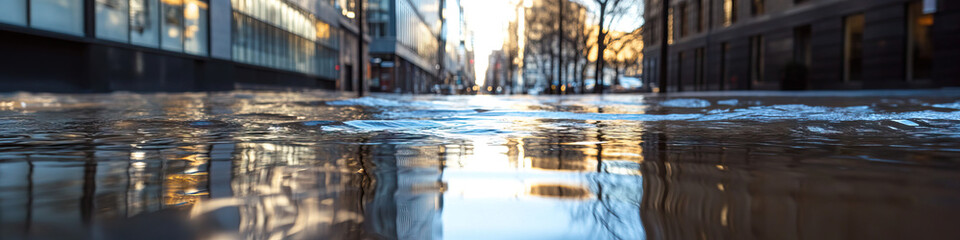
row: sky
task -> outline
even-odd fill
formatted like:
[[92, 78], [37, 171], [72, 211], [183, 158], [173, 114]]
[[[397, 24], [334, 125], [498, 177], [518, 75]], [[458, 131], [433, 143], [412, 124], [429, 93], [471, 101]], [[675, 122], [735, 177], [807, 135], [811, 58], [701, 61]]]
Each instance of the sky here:
[[[502, 49], [502, 45], [505, 37], [507, 28], [509, 21], [515, 18], [515, 8], [522, 0], [461, 0], [468, 26], [474, 32], [474, 38], [476, 81], [477, 85], [482, 85], [484, 80], [489, 63], [489, 54], [493, 51]], [[612, 27], [616, 30], [629, 31], [634, 29], [642, 23], [641, 10], [638, 8], [634, 17], [625, 17]], [[593, 7], [593, 1], [579, 1], [588, 7]]]
[[489, 64], [489, 55], [492, 51], [501, 49], [509, 21], [514, 18], [514, 7], [510, 2], [518, 0], [462, 0], [461, 3], [464, 9], [464, 14], [469, 28], [473, 31], [474, 41], [474, 49], [476, 77], [477, 85], [482, 85], [486, 74], [486, 70]]

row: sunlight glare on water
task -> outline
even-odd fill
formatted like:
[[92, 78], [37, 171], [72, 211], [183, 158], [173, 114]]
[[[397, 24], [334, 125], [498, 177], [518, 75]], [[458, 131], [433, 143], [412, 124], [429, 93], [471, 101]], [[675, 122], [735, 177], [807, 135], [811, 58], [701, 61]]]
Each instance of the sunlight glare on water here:
[[434, 96], [381, 95], [359, 98], [329, 92], [247, 92], [160, 94], [0, 94], [0, 239], [19, 239], [491, 239], [767, 239], [793, 235], [826, 240], [858, 237], [879, 239], [932, 238], [960, 235], [954, 226], [960, 213], [960, 91], [890, 91], [718, 94], [571, 96]]

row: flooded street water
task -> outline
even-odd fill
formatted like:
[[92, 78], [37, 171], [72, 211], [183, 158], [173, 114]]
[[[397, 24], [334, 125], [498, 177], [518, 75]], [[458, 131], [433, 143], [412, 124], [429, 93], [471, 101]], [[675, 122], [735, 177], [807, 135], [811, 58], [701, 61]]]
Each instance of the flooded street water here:
[[322, 92], [231, 92], [227, 93], [60, 95], [18, 93], [0, 95], [0, 239], [645, 239], [940, 239], [960, 236], [960, 112], [960, 90], [888, 91], [777, 93], [767, 92], [657, 95], [557, 96], [427, 96], [377, 95], [361, 98]]

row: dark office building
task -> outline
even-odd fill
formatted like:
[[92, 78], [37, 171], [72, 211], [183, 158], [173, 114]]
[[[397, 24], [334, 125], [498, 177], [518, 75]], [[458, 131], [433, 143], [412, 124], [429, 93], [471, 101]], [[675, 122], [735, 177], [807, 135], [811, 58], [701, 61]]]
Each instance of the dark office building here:
[[352, 67], [356, 65], [358, 35], [354, 0], [2, 0], [0, 4], [0, 63], [0, 91], [22, 90], [63, 92], [140, 91], [174, 91], [229, 90], [244, 86], [303, 87], [354, 90], [361, 71]]
[[[930, 88], [960, 85], [960, 1], [946, 0], [672, 0], [667, 14], [668, 70], [668, 91], [732, 90], [825, 89]], [[657, 84], [660, 74], [660, 47], [663, 30], [660, 23], [664, 13], [660, 12], [662, 0], [646, 0], [645, 17], [644, 81]]]

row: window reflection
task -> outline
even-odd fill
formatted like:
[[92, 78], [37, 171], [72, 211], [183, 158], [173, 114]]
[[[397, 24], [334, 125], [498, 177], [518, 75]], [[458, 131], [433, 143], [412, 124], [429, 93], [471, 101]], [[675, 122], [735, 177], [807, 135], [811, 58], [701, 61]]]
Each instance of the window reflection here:
[[908, 44], [907, 48], [908, 58], [908, 79], [915, 80], [930, 79], [932, 71], [933, 47], [930, 29], [934, 23], [934, 18], [932, 13], [925, 13], [921, 1], [916, 1], [909, 4], [908, 9]]
[[724, 16], [723, 21], [723, 26], [729, 26], [733, 24], [737, 21], [737, 0], [724, 0], [723, 5]]
[[668, 36], [667, 44], [673, 44], [674, 40], [674, 21], [675, 23], [674, 15], [674, 10], [675, 9], [671, 8], [668, 11], [668, 17], [667, 22], [668, 20], [667, 32]]
[[368, 0], [366, 3], [366, 10], [365, 12], [367, 20], [368, 32], [372, 37], [383, 37], [391, 35], [390, 31], [393, 26], [389, 20], [391, 11], [389, 2], [386, 0]]
[[183, 33], [182, 29], [183, 21], [183, 15], [182, 0], [161, 0], [161, 48], [172, 51], [183, 51]]
[[159, 20], [159, 9], [158, 0], [130, 0], [129, 12], [130, 22], [130, 42], [133, 44], [150, 47], [158, 47], [159, 43], [158, 27], [157, 24]]
[[333, 79], [337, 77], [337, 72], [339, 41], [339, 32], [328, 24], [318, 20], [311, 14], [283, 1], [277, 0], [231, 0], [234, 7], [232, 28], [233, 36], [233, 60], [240, 62], [304, 73]]
[[208, 7], [206, 3], [196, 0], [186, 0], [184, 6], [184, 26], [183, 30], [184, 34], [184, 38], [185, 52], [196, 54], [205, 55], [207, 52], [207, 34], [208, 22], [207, 24]]
[[0, 2], [0, 23], [4, 23], [18, 25], [22, 26], [26, 24], [26, 0], [4, 0]]
[[[433, 9], [431, 14], [428, 5], [418, 5], [420, 10], [427, 10], [419, 12], [425, 17], [421, 19], [415, 9], [408, 4], [397, 4], [397, 20], [396, 27], [397, 41], [401, 44], [416, 51], [419, 56], [427, 61], [430, 65], [434, 65], [438, 63], [437, 52], [439, 46], [439, 42], [436, 35], [439, 24], [429, 25], [426, 23], [435, 23], [430, 19], [437, 20], [437, 9]], [[435, 1], [428, 4], [438, 4]], [[439, 5], [431, 5], [434, 7], [439, 7]]]
[[95, 0], [95, 34], [96, 38], [150, 47], [158, 47], [168, 51], [183, 52], [198, 55], [207, 55], [208, 28], [208, 6], [205, 0]]
[[30, 5], [30, 23], [32, 27], [40, 29], [74, 35], [82, 36], [84, 31], [83, 6], [83, 0], [31, 0]]
[[844, 20], [844, 81], [857, 81], [861, 80], [863, 69], [863, 37], [865, 21], [863, 14], [849, 15]]
[[96, 25], [95, 29], [97, 38], [123, 42], [126, 42], [128, 37], [128, 2], [127, 0], [96, 0], [96, 5], [95, 9], [96, 15]]

